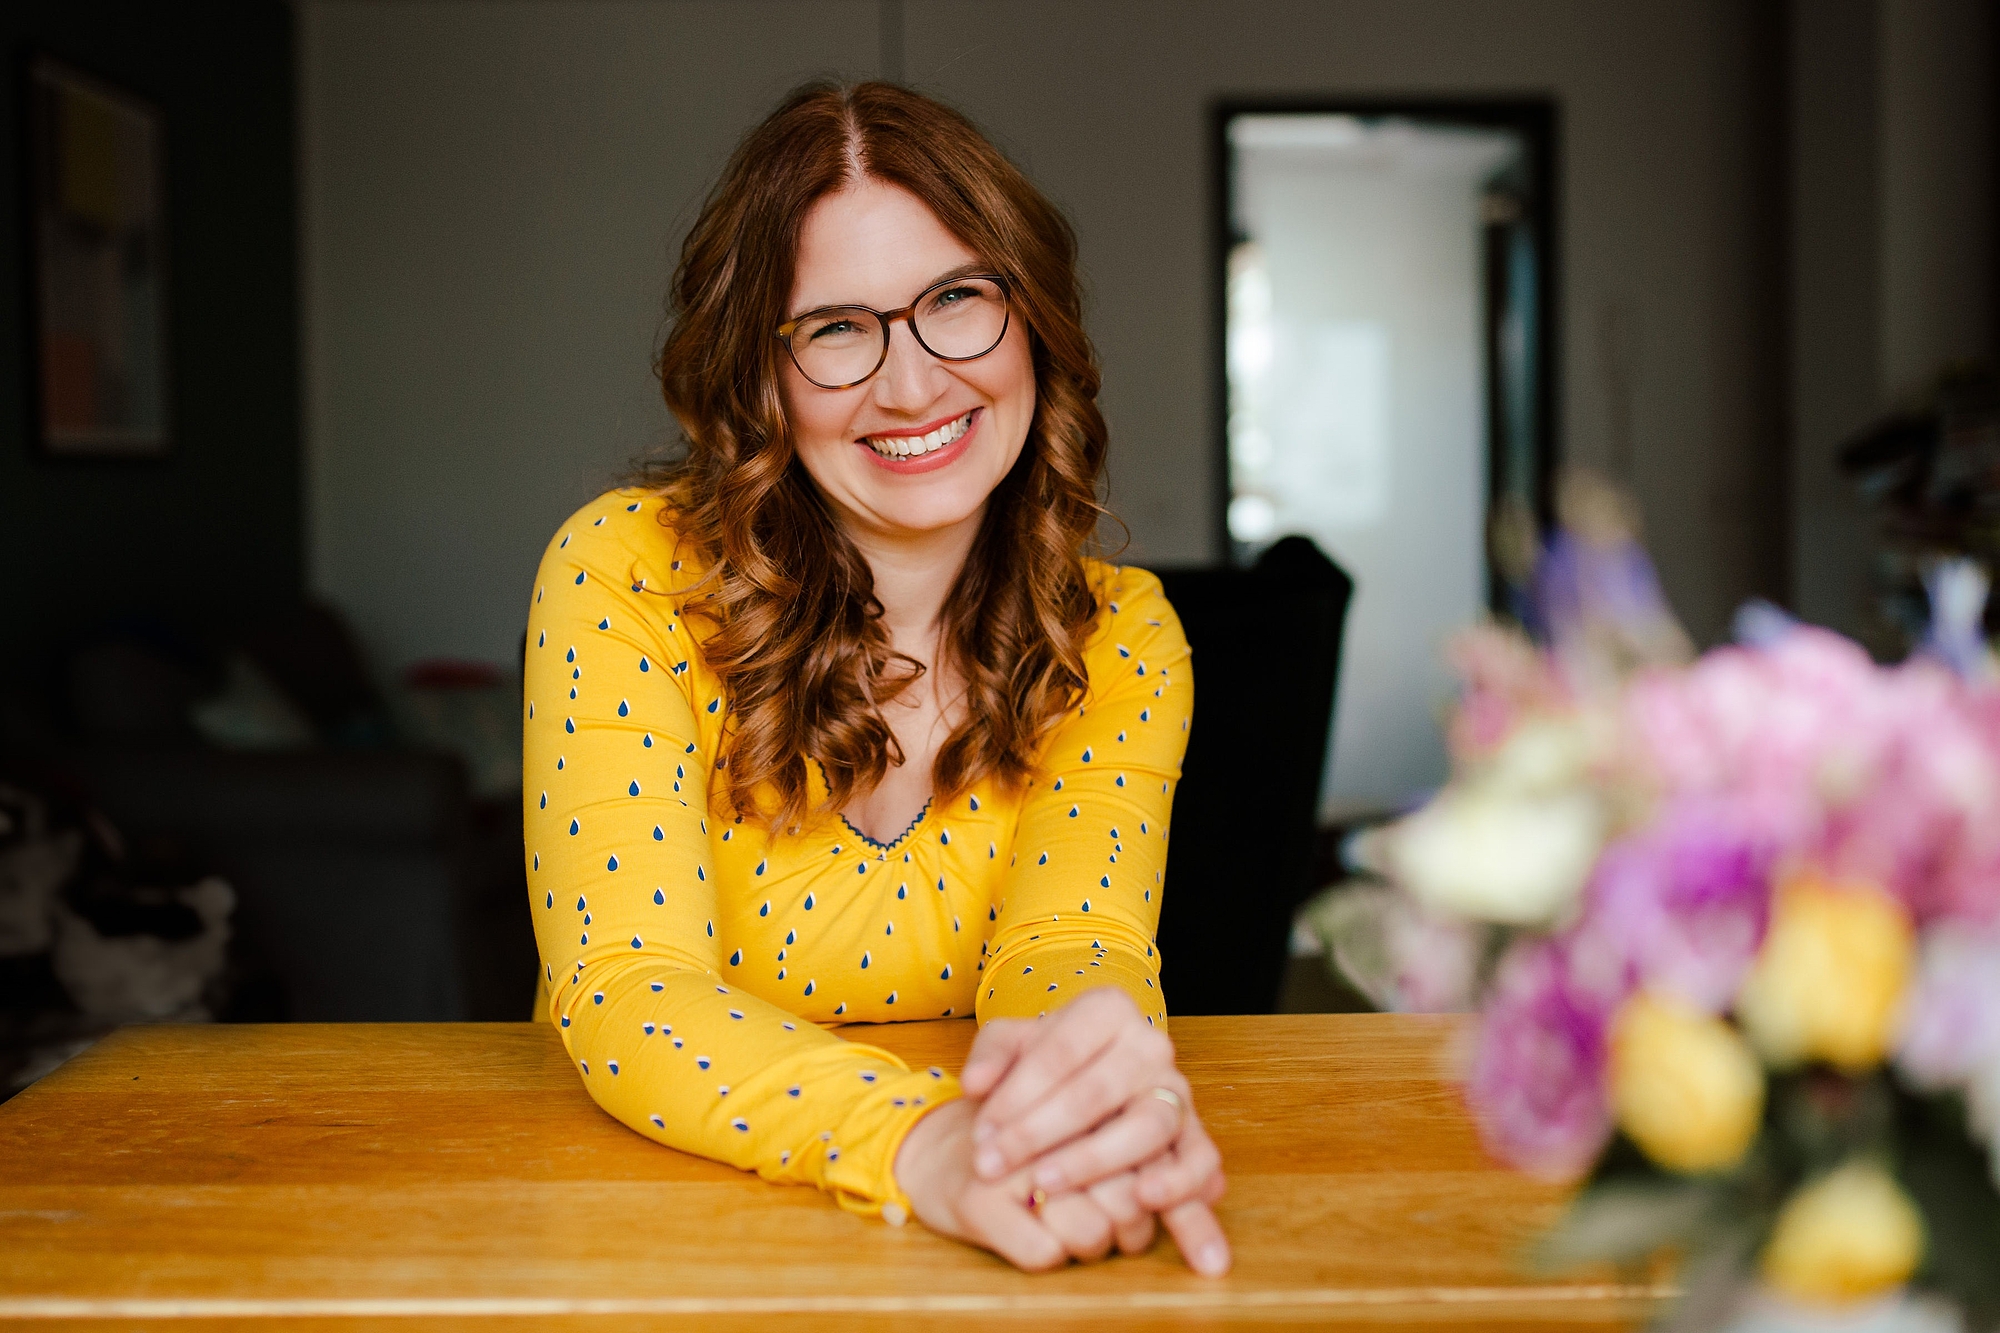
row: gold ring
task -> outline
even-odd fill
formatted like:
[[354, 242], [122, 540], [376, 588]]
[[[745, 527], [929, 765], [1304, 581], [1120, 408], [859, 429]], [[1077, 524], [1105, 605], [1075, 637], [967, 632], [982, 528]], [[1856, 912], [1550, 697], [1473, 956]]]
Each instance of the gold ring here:
[[1044, 1189], [1038, 1186], [1032, 1189], [1027, 1200], [1027, 1207], [1032, 1212], [1039, 1212], [1040, 1208], [1047, 1202], [1047, 1195]]
[[1184, 1117], [1186, 1112], [1186, 1105], [1180, 1095], [1170, 1088], [1162, 1086], [1150, 1089], [1150, 1095], [1157, 1098], [1173, 1107], [1178, 1117]]

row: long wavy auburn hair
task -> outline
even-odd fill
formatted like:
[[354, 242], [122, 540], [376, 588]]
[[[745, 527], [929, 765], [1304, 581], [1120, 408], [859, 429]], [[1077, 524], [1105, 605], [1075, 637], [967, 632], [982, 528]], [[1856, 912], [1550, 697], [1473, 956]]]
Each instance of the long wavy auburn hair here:
[[811, 812], [807, 755], [823, 766], [830, 809], [839, 809], [905, 759], [880, 710], [921, 678], [923, 665], [891, 648], [869, 569], [796, 456], [780, 390], [783, 348], [774, 331], [788, 316], [800, 230], [814, 202], [863, 176], [902, 186], [928, 205], [944, 227], [1008, 282], [1011, 308], [1029, 335], [1038, 400], [1022, 455], [991, 496], [982, 526], [945, 606], [939, 653], [964, 684], [964, 716], [935, 757], [935, 792], [948, 799], [988, 776], [1015, 788], [1031, 775], [1041, 738], [1087, 686], [1081, 649], [1098, 609], [1082, 560], [1103, 510], [1097, 498], [1107, 442], [1095, 355], [1082, 327], [1074, 232], [1062, 214], [959, 112], [888, 82], [804, 85], [741, 142], [685, 241], [671, 289], [671, 324], [658, 364], [664, 397], [685, 434], [684, 453], [639, 475], [668, 501], [662, 519], [709, 564], [682, 610], [704, 627], [703, 657], [722, 682], [731, 708], [719, 765], [729, 807], [788, 828]]

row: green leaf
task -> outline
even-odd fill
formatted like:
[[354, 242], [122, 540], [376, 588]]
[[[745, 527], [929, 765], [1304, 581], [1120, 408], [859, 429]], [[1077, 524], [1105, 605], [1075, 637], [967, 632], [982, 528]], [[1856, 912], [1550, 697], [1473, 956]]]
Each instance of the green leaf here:
[[1898, 1125], [1902, 1151], [1899, 1178], [1923, 1215], [1926, 1233], [1926, 1255], [1914, 1285], [1950, 1299], [1964, 1309], [1969, 1330], [2000, 1329], [2000, 1194], [1995, 1191], [1987, 1148], [1969, 1137], [1963, 1103], [1955, 1096], [1922, 1096], [1906, 1093], [1899, 1098]]
[[1668, 1247], [1689, 1248], [1724, 1201], [1724, 1191], [1712, 1180], [1691, 1179], [1680, 1181], [1608, 1181], [1590, 1186], [1575, 1199], [1559, 1223], [1537, 1243], [1530, 1260], [1534, 1267], [1549, 1273], [1596, 1262], [1632, 1264]]
[[1752, 1292], [1752, 1262], [1762, 1242], [1764, 1228], [1751, 1224], [1717, 1226], [1705, 1232], [1700, 1247], [1686, 1255], [1679, 1276], [1681, 1295], [1656, 1323], [1657, 1333], [1706, 1333], [1735, 1326], [1740, 1306]]

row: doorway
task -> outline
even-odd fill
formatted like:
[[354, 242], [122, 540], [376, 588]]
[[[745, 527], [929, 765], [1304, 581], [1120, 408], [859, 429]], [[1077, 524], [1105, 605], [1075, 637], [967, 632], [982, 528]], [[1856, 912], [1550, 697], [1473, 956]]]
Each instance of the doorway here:
[[1554, 441], [1553, 106], [1537, 102], [1458, 105], [1327, 102], [1222, 104], [1215, 115], [1220, 210], [1215, 278], [1219, 328], [1221, 540], [1232, 561], [1246, 564], [1281, 536], [1308, 535], [1356, 579], [1320, 814], [1330, 822], [1401, 805], [1442, 782], [1448, 767], [1436, 714], [1453, 686], [1440, 652], [1447, 636], [1488, 610], [1509, 611], [1513, 585], [1488, 531], [1530, 539], [1549, 518]]

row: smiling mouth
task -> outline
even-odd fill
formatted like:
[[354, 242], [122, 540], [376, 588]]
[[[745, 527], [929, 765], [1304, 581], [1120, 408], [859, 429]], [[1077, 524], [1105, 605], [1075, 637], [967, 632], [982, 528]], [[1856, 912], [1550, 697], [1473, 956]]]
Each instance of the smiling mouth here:
[[865, 436], [863, 441], [881, 457], [893, 459], [905, 459], [922, 457], [947, 447], [962, 437], [970, 428], [973, 415], [977, 409], [972, 409], [932, 431], [922, 435]]

